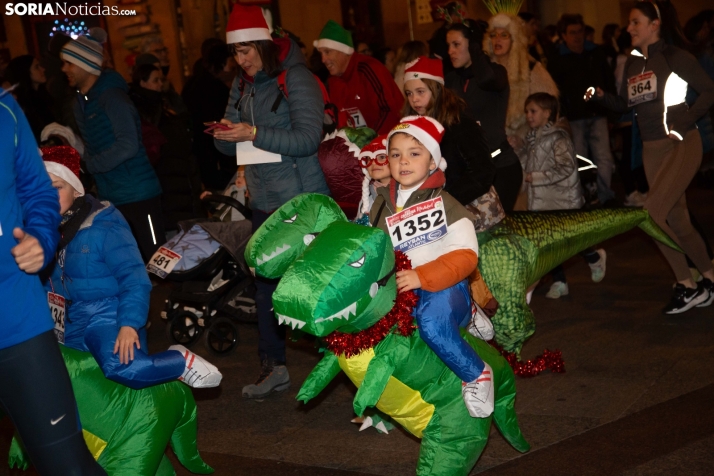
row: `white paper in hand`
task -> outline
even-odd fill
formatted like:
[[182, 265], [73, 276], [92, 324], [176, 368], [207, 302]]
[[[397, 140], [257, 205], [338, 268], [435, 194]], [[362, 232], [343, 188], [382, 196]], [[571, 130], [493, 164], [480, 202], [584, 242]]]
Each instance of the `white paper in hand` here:
[[238, 165], [249, 165], [269, 163], [276, 163], [281, 162], [281, 155], [263, 150], [255, 147], [251, 141], [236, 142], [236, 156]]

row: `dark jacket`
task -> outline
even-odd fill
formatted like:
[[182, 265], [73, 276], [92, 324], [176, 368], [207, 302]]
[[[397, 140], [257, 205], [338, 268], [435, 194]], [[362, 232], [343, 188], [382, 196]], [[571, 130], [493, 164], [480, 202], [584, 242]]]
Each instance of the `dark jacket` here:
[[447, 163], [447, 167], [445, 171], [446, 181], [444, 189], [463, 205], [466, 205], [490, 190], [495, 175], [496, 169], [492, 162], [488, 146], [478, 123], [466, 114], [462, 114], [459, 122], [446, 128], [440, 146], [442, 154]]
[[[638, 104], [634, 108], [643, 141], [652, 141], [666, 138], [668, 134], [665, 128], [665, 120], [669, 129], [678, 132], [683, 138], [689, 130], [695, 129], [695, 122], [706, 114], [714, 103], [714, 81], [708, 76], [694, 56], [683, 50], [661, 40], [649, 46], [648, 51], [649, 57], [645, 58], [639, 50], [634, 50], [625, 65], [625, 75], [619, 95], [607, 94], [600, 100], [595, 101], [618, 112], [626, 112], [628, 95], [627, 78], [638, 75], [645, 71], [652, 71], [657, 78], [657, 97], [650, 101]], [[682, 90], [672, 95], [676, 100], [675, 104], [665, 108], [664, 102], [665, 94], [665, 87], [670, 82], [675, 89], [678, 82]], [[685, 99], [688, 86], [699, 94], [691, 106], [687, 106]], [[675, 75], [682, 79], [677, 80]]]
[[598, 87], [609, 93], [615, 93], [616, 89], [613, 70], [609, 63], [602, 49], [594, 44], [586, 41], [583, 53], [575, 53], [568, 49], [564, 43], [560, 44], [548, 64], [548, 69], [560, 92], [561, 114], [571, 121], [592, 118], [598, 116], [607, 116], [608, 110], [593, 101], [585, 102], [584, 95], [589, 87]]
[[132, 85], [130, 95], [138, 110], [143, 122], [148, 122], [163, 139], [155, 169], [162, 188], [162, 209], [165, 230], [177, 229], [177, 222], [199, 217], [202, 213], [200, 200], [201, 186], [197, 162], [192, 152], [193, 145], [189, 115], [184, 108], [173, 109], [162, 93]]
[[147, 157], [141, 138], [141, 128], [138, 112], [128, 96], [128, 87], [125, 81], [115, 70], [104, 70], [95, 83], [85, 95], [78, 93], [73, 113], [86, 146], [84, 158], [88, 171], [95, 177], [100, 199], [111, 201], [115, 206], [142, 201], [158, 196], [161, 192], [159, 181]]
[[476, 121], [480, 123], [484, 137], [491, 152], [502, 150], [493, 160], [497, 167], [504, 167], [518, 162], [517, 156], [508, 143], [505, 130], [506, 117], [510, 90], [509, 85], [507, 71], [504, 67], [496, 63], [492, 63], [485, 54], [479, 54], [476, 58], [472, 58], [472, 63], [469, 67], [456, 69], [447, 75], [445, 79], [445, 86], [455, 92], [467, 102], [468, 111]]
[[129, 326], [137, 330], [145, 325], [148, 315], [150, 294], [152, 287], [135, 241], [127, 223], [119, 211], [107, 202], [100, 202], [87, 194], [86, 198], [92, 205], [92, 211], [68, 245], [57, 253], [59, 257], [50, 267], [50, 279], [46, 281], [45, 288], [63, 296], [69, 304], [66, 310], [65, 331], [65, 345], [84, 351], [88, 351], [84, 338], [85, 329], [91, 320], [101, 316], [116, 319], [117, 327]]
[[[224, 117], [234, 123], [245, 122], [257, 126], [257, 134], [253, 143], [256, 148], [282, 155], [281, 162], [246, 166], [245, 174], [252, 208], [267, 212], [275, 210], [298, 194], [311, 192], [330, 195], [317, 156], [317, 151], [322, 138], [324, 103], [321, 91], [316, 79], [307, 67], [299, 47], [288, 39], [279, 44], [285, 56], [281, 64], [286, 71], [286, 87], [289, 94], [287, 100], [278, 87], [276, 78], [271, 78], [262, 70], [253, 78], [246, 78], [242, 74], [234, 80]], [[214, 140], [217, 148], [224, 154], [236, 155], [236, 143]], [[274, 112], [275, 103], [280, 103]]]
[[193, 142], [193, 152], [198, 162], [201, 180], [207, 189], [216, 190], [224, 190], [237, 168], [234, 149], [230, 154], [223, 154], [216, 147], [212, 136], [203, 132], [206, 127], [204, 123], [220, 120], [224, 116], [230, 93], [230, 88], [204, 68], [196, 68], [195, 75], [189, 79], [182, 91], [182, 97], [191, 115]]
[[52, 259], [59, 237], [57, 231], [60, 219], [58, 195], [52, 185], [38, 152], [37, 144], [28, 123], [19, 106], [10, 93], [0, 92], [0, 299], [2, 306], [0, 313], [0, 350], [26, 341], [53, 328], [46, 296], [37, 275], [21, 271], [10, 251], [18, 244], [13, 235], [13, 229], [18, 227], [36, 238], [42, 247], [46, 264]]

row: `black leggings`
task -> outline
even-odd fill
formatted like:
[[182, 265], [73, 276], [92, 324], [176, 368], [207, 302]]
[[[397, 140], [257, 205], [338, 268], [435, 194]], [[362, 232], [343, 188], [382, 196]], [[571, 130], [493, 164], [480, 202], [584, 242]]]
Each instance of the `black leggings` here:
[[161, 196], [157, 196], [150, 199], [117, 206], [116, 208], [120, 211], [128, 223], [139, 248], [144, 263], [147, 263], [152, 256], [166, 241], [164, 226], [164, 218], [161, 205]]
[[22, 440], [30, 458], [39, 474], [43, 476], [50, 475], [64, 476], [107, 475], [90, 454], [83, 437], [75, 399], [68, 373], [53, 331], [51, 330], [22, 343], [0, 350], [0, 409], [10, 417]]
[[503, 207], [506, 212], [512, 211], [515, 204], [522, 184], [523, 176], [523, 171], [520, 163], [516, 162], [512, 164], [502, 167], [497, 167], [493, 185], [498, 195]]

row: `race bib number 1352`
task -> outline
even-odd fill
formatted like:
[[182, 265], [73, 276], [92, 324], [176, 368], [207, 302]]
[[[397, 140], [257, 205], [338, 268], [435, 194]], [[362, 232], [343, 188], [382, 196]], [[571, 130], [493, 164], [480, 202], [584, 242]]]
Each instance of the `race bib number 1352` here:
[[390, 236], [395, 250], [405, 252], [425, 245], [442, 238], [448, 233], [448, 229], [443, 201], [441, 197], [436, 198], [413, 206], [386, 218]]

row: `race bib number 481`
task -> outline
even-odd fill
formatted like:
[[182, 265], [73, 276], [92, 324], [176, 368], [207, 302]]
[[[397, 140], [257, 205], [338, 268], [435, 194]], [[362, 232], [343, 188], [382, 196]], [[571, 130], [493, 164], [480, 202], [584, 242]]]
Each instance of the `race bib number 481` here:
[[386, 218], [387, 226], [395, 250], [406, 252], [438, 240], [444, 237], [448, 232], [445, 211], [442, 196], [413, 206]]
[[628, 92], [628, 106], [630, 107], [656, 99], [657, 95], [657, 78], [651, 70], [642, 74], [628, 78], [627, 82]]
[[183, 256], [170, 250], [162, 246], [152, 257], [147, 264], [146, 269], [150, 272], [164, 279], [173, 269]]

